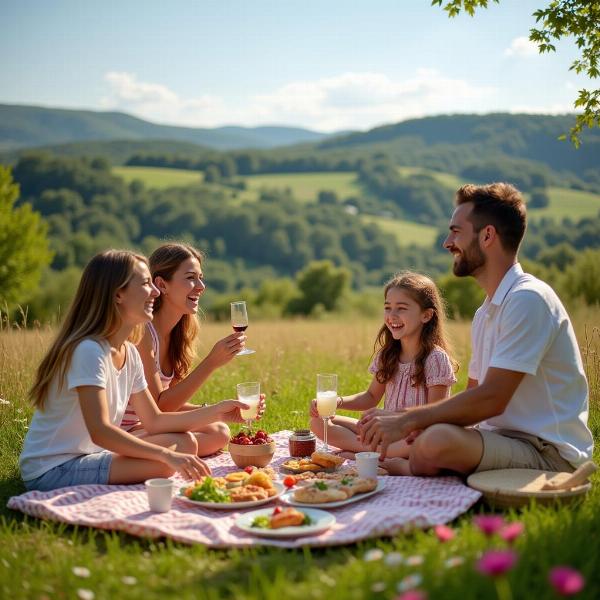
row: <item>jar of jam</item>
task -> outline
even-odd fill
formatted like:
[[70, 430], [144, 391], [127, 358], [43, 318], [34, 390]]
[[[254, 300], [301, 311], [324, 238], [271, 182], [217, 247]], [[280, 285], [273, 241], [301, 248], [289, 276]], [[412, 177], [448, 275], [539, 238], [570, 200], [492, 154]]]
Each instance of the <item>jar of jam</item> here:
[[308, 457], [316, 450], [316, 436], [308, 429], [301, 429], [295, 431], [289, 438], [289, 452], [291, 457], [299, 458]]

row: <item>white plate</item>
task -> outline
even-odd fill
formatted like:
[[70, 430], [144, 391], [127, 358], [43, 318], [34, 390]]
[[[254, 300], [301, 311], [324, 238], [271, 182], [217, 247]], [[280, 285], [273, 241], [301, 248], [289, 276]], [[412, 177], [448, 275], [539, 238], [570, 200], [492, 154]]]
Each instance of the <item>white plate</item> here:
[[374, 491], [357, 494], [345, 500], [336, 501], [327, 503], [312, 503], [312, 504], [300, 502], [293, 499], [294, 488], [287, 491], [281, 496], [281, 501], [287, 504], [297, 507], [314, 507], [316, 506], [326, 508], [334, 508], [344, 506], [356, 502], [361, 501], [379, 492], [385, 488], [385, 479], [379, 477], [377, 486]]
[[312, 524], [301, 526], [290, 526], [277, 529], [265, 529], [250, 526], [254, 519], [259, 516], [270, 516], [274, 510], [270, 508], [258, 510], [243, 514], [236, 520], [235, 525], [240, 529], [248, 533], [259, 536], [275, 538], [280, 538], [297, 537], [320, 533], [327, 530], [334, 524], [336, 520], [334, 516], [322, 510], [311, 508], [300, 511], [312, 518]]
[[281, 483], [273, 482], [273, 485], [277, 491], [277, 494], [265, 499], [257, 500], [253, 501], [239, 502], [219, 503], [193, 500], [183, 495], [180, 490], [175, 497], [180, 500], [193, 505], [212, 509], [225, 510], [240, 509], [258, 506], [268, 503], [281, 496], [285, 488]]

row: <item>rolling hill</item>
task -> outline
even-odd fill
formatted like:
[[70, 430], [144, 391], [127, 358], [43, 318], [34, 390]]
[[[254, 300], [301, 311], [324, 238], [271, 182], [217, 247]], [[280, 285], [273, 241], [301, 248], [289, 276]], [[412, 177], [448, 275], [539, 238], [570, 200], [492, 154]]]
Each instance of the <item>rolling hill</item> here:
[[245, 148], [270, 148], [278, 146], [319, 141], [325, 138], [326, 134], [295, 127], [264, 126], [255, 128], [230, 126], [211, 129], [159, 125], [121, 112], [101, 112], [15, 105], [0, 105], [0, 150], [5, 151], [23, 148], [46, 146], [78, 141], [121, 140], [177, 140], [221, 150]]

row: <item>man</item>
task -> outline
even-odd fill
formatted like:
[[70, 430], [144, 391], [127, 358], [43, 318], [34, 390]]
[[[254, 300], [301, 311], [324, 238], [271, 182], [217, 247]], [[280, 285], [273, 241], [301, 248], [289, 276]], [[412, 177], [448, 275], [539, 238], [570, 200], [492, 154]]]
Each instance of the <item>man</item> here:
[[520, 192], [510, 184], [496, 183], [485, 186], [465, 185], [457, 191], [455, 208], [444, 245], [454, 256], [453, 273], [460, 277], [472, 275], [488, 295], [475, 315], [472, 328], [472, 353], [467, 390], [446, 400], [393, 415], [383, 415], [375, 409], [366, 413], [359, 425], [361, 440], [374, 450], [380, 447], [383, 459], [390, 443], [405, 438], [412, 444], [409, 459], [393, 470], [404, 474], [433, 475], [446, 470], [466, 474], [476, 471], [506, 468], [529, 468], [569, 472], [592, 457], [593, 439], [588, 426], [588, 389], [581, 357], [570, 320], [559, 298], [547, 284], [523, 272], [516, 256], [526, 228], [526, 211]]

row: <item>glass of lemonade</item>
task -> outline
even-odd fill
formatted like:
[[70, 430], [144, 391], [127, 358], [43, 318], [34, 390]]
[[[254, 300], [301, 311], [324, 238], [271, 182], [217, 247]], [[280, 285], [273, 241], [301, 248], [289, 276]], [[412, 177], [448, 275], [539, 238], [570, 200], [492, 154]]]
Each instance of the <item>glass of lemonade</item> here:
[[240, 411], [242, 418], [246, 420], [246, 424], [248, 428], [251, 428], [252, 421], [258, 417], [258, 409], [260, 397], [260, 382], [245, 382], [237, 384], [236, 388], [238, 400], [248, 405], [249, 409], [241, 409]]
[[338, 395], [337, 394], [337, 374], [317, 374], [317, 394], [316, 398], [318, 415], [324, 420], [324, 451], [328, 453], [327, 432], [327, 427], [328, 419], [334, 416], [336, 412]]

